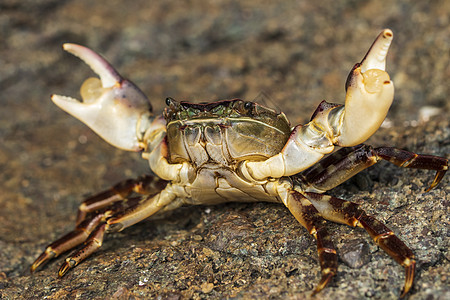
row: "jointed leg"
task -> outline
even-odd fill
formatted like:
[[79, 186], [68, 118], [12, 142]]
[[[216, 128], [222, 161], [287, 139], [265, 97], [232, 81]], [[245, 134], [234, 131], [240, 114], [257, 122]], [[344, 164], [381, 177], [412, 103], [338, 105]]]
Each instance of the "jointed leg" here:
[[92, 233], [91, 233], [83, 246], [68, 258], [61, 267], [58, 274], [61, 277], [65, 275], [69, 269], [74, 267], [101, 247], [103, 241], [104, 233], [111, 231], [120, 231], [154, 214], [173, 202], [178, 196], [172, 185], [168, 184], [161, 192], [155, 195], [146, 197], [136, 205], [127, 207], [124, 211], [119, 211], [107, 216], [104, 222], [98, 225]]
[[[151, 176], [146, 176], [136, 180], [128, 180], [118, 184], [109, 190], [103, 192], [91, 197], [84, 201], [79, 210], [77, 223], [74, 230], [47, 246], [45, 251], [35, 260], [31, 267], [31, 272], [33, 272], [38, 268], [48, 262], [49, 260], [58, 256], [62, 253], [74, 248], [84, 242], [92, 240], [92, 237], [99, 235], [99, 228], [103, 226], [107, 219], [117, 215], [121, 212], [137, 209], [149, 198], [163, 189], [167, 183], [159, 178]], [[127, 198], [132, 192], [149, 194], [146, 198], [139, 197]], [[96, 236], [96, 240], [100, 239]]]
[[134, 192], [140, 194], [147, 195], [160, 192], [166, 185], [168, 182], [152, 175], [146, 175], [139, 178], [126, 180], [115, 185], [111, 188], [88, 198], [84, 200], [82, 204], [79, 206], [76, 224], [80, 224], [85, 218], [86, 214], [108, 206], [115, 202], [123, 200]]
[[378, 158], [374, 155], [371, 146], [359, 145], [357, 146], [343, 148], [330, 155], [323, 159], [318, 163], [295, 176], [295, 178], [300, 180], [298, 183], [302, 186], [302, 190], [316, 192], [325, 192], [344, 182], [356, 174], [378, 162]]
[[436, 170], [436, 175], [430, 187], [427, 191], [436, 186], [442, 178], [448, 168], [448, 160], [441, 157], [417, 154], [407, 151], [389, 147], [372, 148], [366, 145], [360, 145], [352, 147], [343, 148], [324, 159], [319, 163], [301, 173], [295, 177], [296, 185], [300, 185], [302, 190], [307, 191], [306, 196], [325, 219], [354, 226], [363, 227], [380, 247], [400, 264], [405, 267], [406, 274], [402, 297], [408, 292], [413, 283], [415, 267], [414, 254], [392, 231], [379, 221], [368, 215], [355, 204], [338, 198], [320, 194], [342, 183], [361, 171], [381, 160], [386, 160], [400, 167]]
[[335, 248], [326, 229], [326, 221], [322, 218], [317, 210], [310, 201], [301, 194], [295, 191], [290, 191], [287, 197], [286, 205], [290, 211], [299, 222], [303, 226], [308, 230], [308, 232], [316, 238], [320, 265], [322, 274], [321, 279], [314, 291], [314, 294], [322, 290], [337, 272], [337, 256]]
[[379, 147], [374, 149], [376, 156], [380, 158], [388, 161], [400, 167], [433, 170], [437, 171], [436, 175], [431, 185], [426, 191], [429, 191], [437, 185], [441, 180], [448, 169], [448, 159], [441, 157], [430, 155], [418, 154], [411, 152], [391, 147]]
[[304, 194], [319, 212], [322, 217], [328, 220], [349, 225], [354, 227], [358, 226], [363, 228], [367, 231], [378, 246], [405, 268], [406, 273], [405, 278], [405, 283], [401, 297], [403, 297], [410, 289], [414, 281], [415, 263], [414, 256], [411, 250], [387, 227], [384, 224], [373, 217], [368, 215], [354, 203], [330, 196], [316, 193], [309, 192]]
[[448, 168], [448, 160], [444, 158], [435, 156], [416, 154], [411, 152], [390, 147], [385, 147], [373, 148], [370, 146], [361, 144], [353, 147], [343, 148], [322, 160], [317, 164], [304, 171], [295, 177], [300, 180], [299, 184], [301, 185], [303, 190], [315, 192], [325, 192], [344, 182], [356, 174], [382, 160], [386, 160], [401, 167], [408, 168], [415, 168], [433, 170], [437, 171], [436, 175], [428, 191], [437, 185], [443, 177]]

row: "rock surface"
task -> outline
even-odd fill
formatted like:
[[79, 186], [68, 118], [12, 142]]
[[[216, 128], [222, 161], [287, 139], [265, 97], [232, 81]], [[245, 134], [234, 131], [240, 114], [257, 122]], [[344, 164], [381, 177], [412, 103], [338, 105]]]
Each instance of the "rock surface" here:
[[[54, 106], [48, 98], [51, 93], [74, 95], [84, 79], [91, 74], [87, 66], [60, 49], [63, 42], [80, 43], [104, 54], [119, 71], [139, 85], [152, 101], [156, 112], [163, 108], [165, 97], [195, 101], [208, 101], [235, 97], [262, 102], [285, 111], [293, 124], [305, 123], [321, 100], [343, 102], [345, 78], [353, 64], [360, 60], [380, 30], [387, 27], [394, 31], [395, 39], [388, 58], [388, 70], [396, 85], [395, 101], [384, 125], [368, 143], [375, 145], [391, 145], [417, 152], [447, 156], [450, 151], [449, 98], [450, 56], [450, 1], [285, 1], [278, 3], [267, 1], [123, 1], [51, 0], [31, 1], [5, 0], [0, 3], [0, 85], [2, 104], [0, 112], [0, 172], [2, 187], [0, 201], [0, 299], [50, 299], [97, 298], [132, 299], [273, 298], [306, 299], [319, 279], [316, 243], [281, 204], [228, 204], [219, 206], [182, 208], [169, 215], [143, 222], [123, 232], [109, 235], [101, 250], [61, 279], [55, 275], [64, 258], [59, 258], [35, 274], [29, 275], [29, 266], [49, 242], [72, 229], [80, 199], [124, 179], [149, 172], [147, 165], [138, 155], [114, 149], [102, 141], [86, 127]], [[434, 176], [433, 172], [400, 169], [385, 163], [381, 163], [329, 193], [358, 203], [392, 228], [413, 250], [418, 260], [415, 285], [409, 299], [449, 299], [449, 199], [448, 174], [437, 189], [427, 193], [423, 192]], [[339, 252], [347, 250], [347, 242], [368, 244], [367, 259], [360, 258], [362, 266], [352, 269], [341, 261], [337, 277], [316, 297], [323, 299], [397, 299], [404, 280], [403, 269], [374, 245], [364, 230], [328, 223]]]

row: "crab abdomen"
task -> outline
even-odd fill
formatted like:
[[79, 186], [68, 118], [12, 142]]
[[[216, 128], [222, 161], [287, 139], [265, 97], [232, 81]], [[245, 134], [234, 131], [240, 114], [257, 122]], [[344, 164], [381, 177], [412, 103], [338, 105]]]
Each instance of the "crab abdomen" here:
[[205, 204], [209, 205], [230, 202], [281, 202], [277, 196], [266, 189], [266, 182], [259, 183], [249, 182], [243, 179], [233, 170], [215, 163], [208, 163], [197, 169], [197, 175], [194, 181], [185, 187], [190, 195], [189, 199], [185, 199], [185, 204], [195, 204], [193, 205]]

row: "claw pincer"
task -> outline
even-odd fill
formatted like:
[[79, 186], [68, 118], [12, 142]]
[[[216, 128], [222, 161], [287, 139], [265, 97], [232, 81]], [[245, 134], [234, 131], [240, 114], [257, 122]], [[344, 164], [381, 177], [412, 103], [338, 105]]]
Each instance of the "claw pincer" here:
[[69, 97], [57, 95], [52, 95], [51, 99], [58, 106], [84, 123], [109, 143], [121, 149], [132, 151], [137, 151], [142, 150], [141, 140], [142, 134], [148, 124], [141, 124], [149, 121], [152, 112], [152, 108], [150, 102], [140, 89], [131, 82], [125, 79], [102, 57], [98, 54], [87, 48], [79, 45], [67, 43], [62, 46], [65, 50], [85, 61], [100, 78], [89, 78], [82, 84], [80, 92], [82, 97], [82, 101]]

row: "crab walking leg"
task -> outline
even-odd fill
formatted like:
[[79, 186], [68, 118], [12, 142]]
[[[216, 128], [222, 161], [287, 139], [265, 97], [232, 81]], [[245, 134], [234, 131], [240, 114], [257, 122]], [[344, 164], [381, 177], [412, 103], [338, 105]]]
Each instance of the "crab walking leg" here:
[[44, 252], [35, 260], [30, 269], [32, 273], [38, 268], [43, 266], [50, 260], [57, 257], [61, 254], [76, 247], [86, 241], [90, 236], [93, 230], [95, 230], [98, 225], [104, 223], [108, 217], [120, 211], [123, 211], [137, 205], [140, 201], [140, 197], [136, 197], [132, 198], [127, 198], [101, 209], [95, 211], [95, 213], [90, 215], [82, 221], [76, 225], [75, 229], [47, 246]]
[[102, 245], [104, 234], [108, 225], [104, 223], [98, 226], [91, 234], [88, 239], [83, 246], [82, 249], [80, 249], [71, 256], [67, 258], [60, 268], [58, 272], [58, 276], [61, 277], [65, 275], [69, 270], [79, 264], [83, 260], [89, 256]]
[[[137, 179], [127, 180], [117, 184], [110, 189], [88, 198], [79, 207], [76, 225], [75, 229], [47, 246], [45, 251], [40, 255], [32, 265], [30, 270], [33, 272], [38, 268], [42, 266], [50, 260], [86, 241], [94, 230], [99, 224], [104, 223], [107, 218], [120, 212], [129, 210], [136, 206], [141, 202], [140, 197], [128, 198], [129, 195], [134, 192], [140, 194], [153, 195], [160, 192], [165, 188], [167, 182], [155, 176], [147, 175]], [[95, 214], [87, 219], [86, 217], [90, 214]]]
[[388, 161], [400, 167], [432, 170], [436, 170], [437, 172], [433, 181], [430, 186], [426, 191], [427, 192], [436, 186], [441, 180], [448, 169], [448, 159], [431, 155], [418, 154], [404, 150], [398, 149], [391, 147], [381, 147], [373, 149], [378, 157]]
[[415, 168], [433, 170], [437, 171], [436, 175], [428, 191], [437, 185], [443, 177], [448, 168], [448, 160], [444, 158], [436, 156], [417, 154], [411, 152], [390, 147], [384, 147], [374, 148], [370, 146], [361, 144], [357, 146], [347, 148], [343, 148], [330, 155], [315, 165], [295, 176], [295, 178], [300, 179], [299, 183], [304, 191], [317, 192], [321, 193], [331, 189], [347, 180], [356, 174], [382, 160], [386, 160], [398, 166], [406, 168]]
[[330, 196], [316, 193], [309, 192], [304, 194], [319, 212], [321, 216], [328, 220], [349, 225], [354, 227], [358, 226], [364, 228], [369, 234], [378, 246], [405, 268], [405, 283], [401, 297], [403, 297], [411, 289], [414, 280], [415, 264], [414, 256], [411, 250], [387, 227], [384, 224], [373, 217], [368, 215], [354, 203]]
[[320, 193], [327, 191], [344, 182], [356, 174], [378, 162], [378, 158], [373, 154], [371, 146], [359, 145], [353, 147], [343, 148], [330, 155], [323, 159], [318, 163], [299, 174], [293, 176], [303, 191], [317, 192]]
[[337, 256], [335, 247], [326, 228], [326, 221], [322, 218], [317, 210], [310, 201], [299, 192], [291, 190], [281, 192], [283, 201], [290, 211], [302, 226], [306, 228], [310, 234], [314, 236], [317, 241], [317, 246], [321, 271], [321, 279], [313, 293], [317, 293], [323, 289], [337, 272]]
[[247, 179], [262, 180], [272, 177], [278, 178], [284, 176], [290, 176], [301, 172], [320, 160], [324, 155], [332, 152], [335, 145], [348, 147], [362, 143], [370, 137], [379, 127], [385, 118], [393, 99], [394, 91], [393, 83], [385, 69], [387, 52], [393, 38], [393, 33], [387, 28], [377, 38], [362, 61], [354, 66], [347, 80], [345, 105], [331, 104], [323, 101], [316, 110], [308, 124], [304, 125], [298, 125], [293, 129], [289, 138], [281, 152], [263, 161], [251, 161], [242, 163], [239, 170]]
[[104, 223], [97, 226], [86, 241], [82, 247], [65, 260], [58, 273], [60, 277], [64, 276], [67, 272], [93, 253], [102, 246], [104, 235], [104, 233], [114, 231], [120, 231], [136, 223], [137, 223], [163, 209], [177, 198], [177, 191], [172, 185], [168, 185], [166, 188], [156, 195], [148, 197], [140, 201], [138, 205], [129, 207], [125, 210], [116, 212], [108, 217]]
[[166, 186], [167, 182], [155, 176], [147, 175], [140, 178], [126, 180], [115, 185], [111, 188], [90, 197], [83, 201], [81, 205], [79, 206], [76, 224], [80, 224], [85, 218], [88, 213], [101, 209], [110, 205], [115, 202], [123, 200], [129, 196], [133, 192], [140, 194], [147, 195], [159, 192]]
[[57, 257], [61, 254], [77, 246], [85, 241], [89, 236], [94, 229], [104, 220], [105, 214], [103, 213], [96, 215], [93, 219], [88, 219], [78, 224], [74, 230], [47, 246], [44, 252], [35, 260], [30, 269], [32, 273], [38, 268], [43, 266], [50, 260]]

